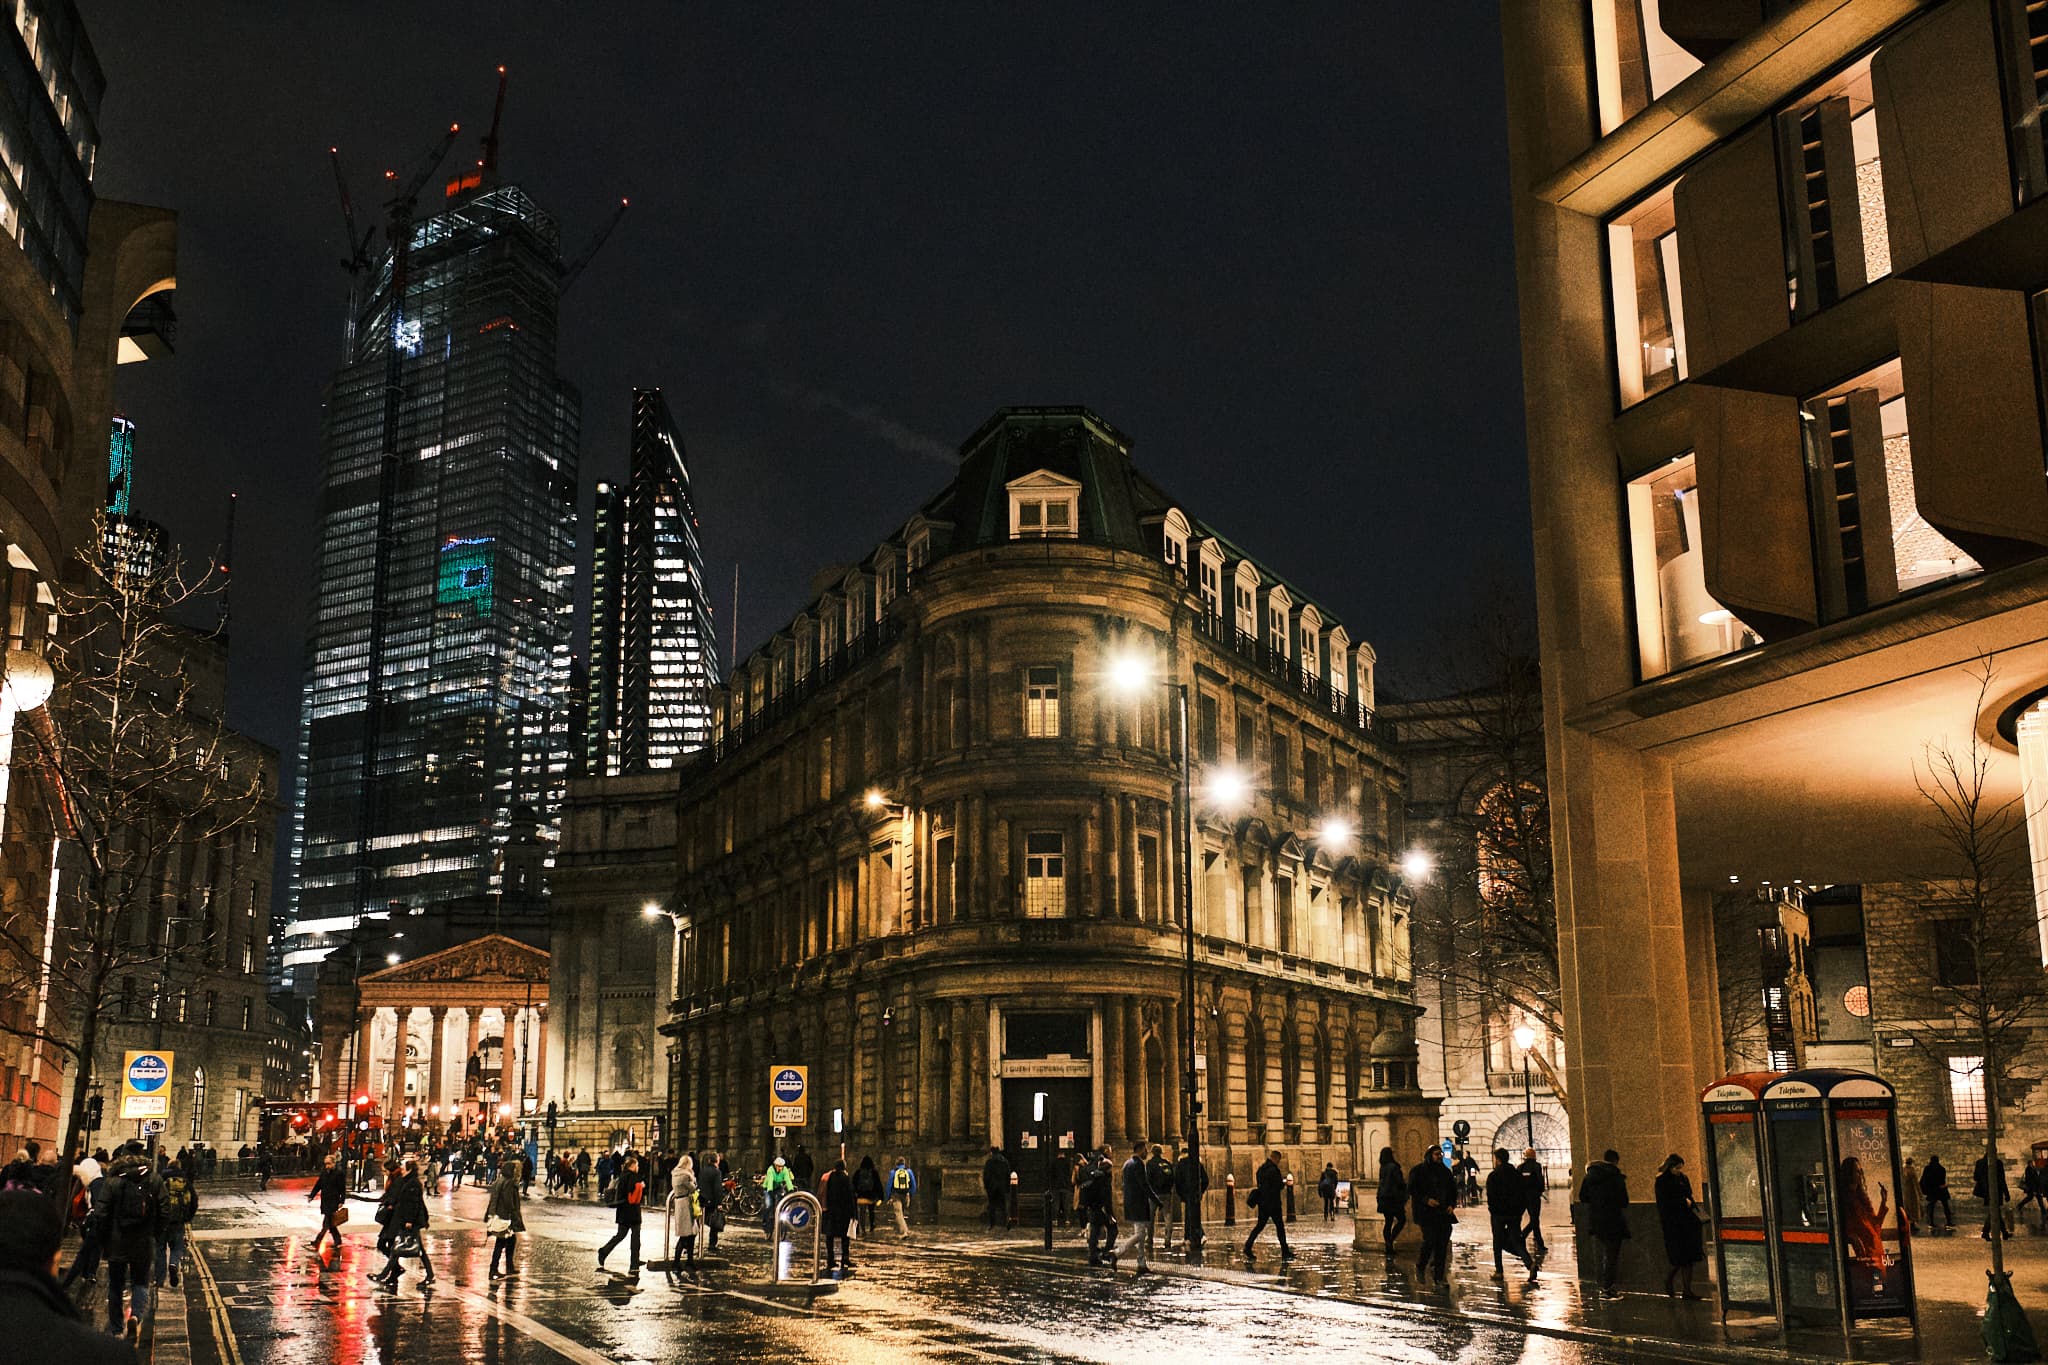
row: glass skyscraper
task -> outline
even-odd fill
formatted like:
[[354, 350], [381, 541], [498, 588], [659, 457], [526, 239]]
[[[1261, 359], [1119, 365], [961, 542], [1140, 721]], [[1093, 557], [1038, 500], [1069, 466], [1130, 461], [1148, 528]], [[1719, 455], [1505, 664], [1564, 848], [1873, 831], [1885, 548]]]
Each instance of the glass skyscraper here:
[[584, 767], [593, 775], [614, 775], [667, 767], [708, 743], [710, 735], [709, 691], [721, 678], [685, 451], [659, 389], [634, 389], [629, 474], [625, 490], [601, 483], [598, 487], [594, 530], [590, 676]]
[[293, 891], [279, 972], [282, 986], [309, 994], [316, 965], [360, 913], [424, 914], [502, 894], [506, 931], [542, 910], [507, 872], [507, 849], [552, 848], [571, 747], [569, 677], [580, 398], [556, 372], [556, 321], [563, 266], [556, 223], [517, 187], [469, 176], [450, 184], [443, 207], [412, 225], [403, 297], [393, 309], [391, 252], [375, 265], [346, 360], [332, 380], [325, 407], [323, 500], [293, 816]]

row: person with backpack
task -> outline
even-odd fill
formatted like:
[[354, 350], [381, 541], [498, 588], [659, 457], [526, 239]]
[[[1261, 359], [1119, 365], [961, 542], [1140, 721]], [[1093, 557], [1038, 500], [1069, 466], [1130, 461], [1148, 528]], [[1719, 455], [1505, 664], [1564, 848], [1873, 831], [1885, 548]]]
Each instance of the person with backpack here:
[[90, 1216], [100, 1218], [109, 1275], [107, 1302], [109, 1332], [119, 1334], [125, 1331], [131, 1343], [138, 1339], [140, 1323], [149, 1311], [155, 1234], [161, 1211], [161, 1187], [140, 1142], [129, 1142], [101, 1185], [101, 1197]]
[[336, 1156], [330, 1152], [323, 1160], [322, 1170], [307, 1195], [308, 1202], [319, 1199], [322, 1220], [320, 1228], [309, 1248], [317, 1254], [321, 1251], [322, 1241], [331, 1235], [335, 1249], [339, 1251], [343, 1240], [339, 1225], [346, 1220], [346, 1190], [345, 1181]]
[[860, 1236], [873, 1237], [875, 1229], [876, 1211], [885, 1193], [884, 1183], [871, 1155], [864, 1155], [852, 1178], [852, 1187], [856, 1202]]
[[1383, 1147], [1379, 1155], [1379, 1170], [1376, 1194], [1376, 1207], [1383, 1219], [1383, 1239], [1386, 1255], [1392, 1257], [1396, 1240], [1408, 1223], [1407, 1208], [1409, 1196], [1406, 1176], [1391, 1147]]
[[62, 1362], [66, 1365], [136, 1365], [137, 1353], [127, 1341], [113, 1339], [93, 1329], [53, 1277], [64, 1237], [64, 1219], [50, 1199], [30, 1190], [0, 1192], [0, 1323], [4, 1323], [10, 1361]]
[[1334, 1221], [1340, 1182], [1339, 1175], [1333, 1163], [1327, 1163], [1318, 1180], [1318, 1193], [1323, 1203], [1323, 1215], [1326, 1223]]
[[1547, 1196], [1547, 1174], [1537, 1158], [1536, 1150], [1532, 1147], [1524, 1149], [1523, 1158], [1516, 1168], [1522, 1179], [1525, 1204], [1526, 1235], [1533, 1240], [1535, 1257], [1541, 1258], [1547, 1255], [1547, 1246], [1543, 1237], [1541, 1225], [1541, 1211]]
[[605, 1258], [622, 1240], [629, 1242], [629, 1274], [637, 1279], [640, 1268], [640, 1236], [643, 1204], [645, 1197], [645, 1182], [641, 1175], [638, 1157], [628, 1153], [614, 1181], [615, 1234], [597, 1253], [598, 1269], [605, 1270]]
[[909, 1225], [908, 1211], [916, 1193], [917, 1184], [914, 1172], [906, 1158], [899, 1157], [889, 1172], [887, 1197], [894, 1215], [899, 1235], [907, 1236]]
[[187, 1228], [199, 1206], [196, 1188], [185, 1168], [185, 1158], [172, 1162], [161, 1179], [162, 1190], [155, 1248], [154, 1286], [163, 1286], [168, 1273], [168, 1283], [174, 1287], [180, 1285], [180, 1271], [185, 1249]]
[[[1166, 1157], [1163, 1145], [1155, 1143], [1145, 1164], [1146, 1180], [1154, 1195], [1155, 1215], [1165, 1226], [1164, 1244], [1170, 1250], [1172, 1242], [1173, 1220], [1172, 1214], [1176, 1183], [1173, 1163]], [[1151, 1240], [1152, 1225], [1148, 1224], [1146, 1254], [1148, 1260], [1154, 1249]]]

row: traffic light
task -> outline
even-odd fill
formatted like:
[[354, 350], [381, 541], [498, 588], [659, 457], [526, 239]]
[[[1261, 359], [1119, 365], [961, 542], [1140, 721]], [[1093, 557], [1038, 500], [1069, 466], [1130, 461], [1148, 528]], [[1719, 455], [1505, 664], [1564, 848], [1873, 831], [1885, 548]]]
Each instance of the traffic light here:
[[96, 1094], [89, 1096], [87, 1103], [87, 1131], [95, 1131], [100, 1128], [103, 1116], [103, 1096]]
[[546, 1125], [551, 1131], [557, 1127], [557, 1102], [550, 1100], [546, 1108]]

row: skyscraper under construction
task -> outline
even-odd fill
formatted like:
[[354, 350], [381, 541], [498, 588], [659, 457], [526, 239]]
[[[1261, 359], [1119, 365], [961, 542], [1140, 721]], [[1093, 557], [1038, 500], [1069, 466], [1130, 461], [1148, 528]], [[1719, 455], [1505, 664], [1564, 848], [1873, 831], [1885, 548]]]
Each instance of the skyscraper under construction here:
[[309, 994], [318, 962], [361, 914], [431, 914], [487, 902], [508, 932], [542, 913], [533, 861], [550, 851], [572, 744], [568, 692], [580, 407], [577, 392], [555, 372], [558, 295], [581, 265], [564, 262], [556, 222], [519, 188], [497, 178], [495, 122], [478, 165], [446, 183], [439, 206], [413, 214], [413, 197], [432, 174], [438, 155], [395, 199], [386, 248], [376, 260], [358, 247], [344, 361], [328, 390], [323, 437], [324, 481], [294, 808], [292, 907], [280, 964], [281, 986]]
[[593, 777], [666, 768], [710, 741], [709, 690], [721, 677], [685, 451], [659, 389], [634, 389], [629, 475], [625, 488], [598, 485], [594, 529], [589, 706], [584, 767]]

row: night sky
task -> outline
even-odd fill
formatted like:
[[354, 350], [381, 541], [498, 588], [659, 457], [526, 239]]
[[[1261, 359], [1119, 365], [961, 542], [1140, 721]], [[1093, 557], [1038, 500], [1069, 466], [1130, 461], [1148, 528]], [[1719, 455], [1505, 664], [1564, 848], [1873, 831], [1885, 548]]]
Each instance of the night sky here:
[[343, 234], [326, 151], [340, 145], [362, 215], [376, 217], [382, 170], [413, 164], [450, 120], [465, 125], [459, 156], [474, 159], [501, 61], [511, 70], [501, 169], [559, 218], [572, 254], [624, 194], [633, 208], [563, 304], [560, 369], [583, 392], [583, 486], [623, 473], [631, 386], [662, 386], [686, 438], [723, 648], [737, 564], [744, 651], [800, 610], [815, 569], [861, 557], [945, 482], [959, 442], [1002, 404], [1088, 403], [1133, 439], [1139, 466], [1375, 644], [1390, 679], [1418, 676], [1475, 593], [1528, 578], [1529, 542], [1497, 18], [1492, 4], [1158, 7], [1079, 5], [245, 4], [107, 0], [83, 8], [108, 78], [97, 191], [177, 208], [181, 218], [177, 355], [121, 370], [116, 400], [139, 425], [135, 507], [202, 556], [218, 540], [226, 493], [239, 492], [232, 720], [291, 755], [316, 523], [321, 390], [341, 352]]

